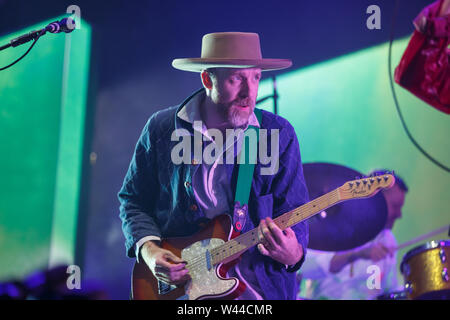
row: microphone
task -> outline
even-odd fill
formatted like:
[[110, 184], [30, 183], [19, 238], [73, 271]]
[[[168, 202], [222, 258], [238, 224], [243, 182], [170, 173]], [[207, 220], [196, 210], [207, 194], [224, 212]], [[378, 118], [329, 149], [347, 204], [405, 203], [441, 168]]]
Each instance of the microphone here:
[[70, 18], [64, 18], [59, 21], [55, 21], [51, 23], [46, 27], [40, 30], [36, 31], [32, 31], [26, 34], [11, 40], [9, 44], [2, 47], [0, 47], [0, 51], [9, 47], [16, 47], [20, 45], [40, 37], [44, 35], [47, 32], [54, 33], [58, 33], [63, 32], [68, 33], [72, 32], [75, 28], [75, 20], [69, 17]]
[[76, 27], [75, 22], [75, 20], [69, 17], [70, 18], [63, 18], [63, 19], [59, 21], [55, 21], [49, 24], [45, 29], [47, 32], [54, 33], [58, 33], [63, 32], [68, 33], [72, 32], [75, 28]]

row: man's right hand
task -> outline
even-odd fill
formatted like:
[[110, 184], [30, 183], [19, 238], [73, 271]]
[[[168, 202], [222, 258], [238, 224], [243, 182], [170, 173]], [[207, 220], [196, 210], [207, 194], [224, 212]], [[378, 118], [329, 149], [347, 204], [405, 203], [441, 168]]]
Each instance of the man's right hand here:
[[147, 241], [142, 246], [140, 252], [143, 259], [157, 279], [163, 282], [173, 285], [182, 284], [190, 279], [186, 266], [186, 262], [184, 261], [168, 250], [162, 248], [152, 241]]
[[364, 250], [359, 251], [359, 256], [364, 259], [369, 260], [373, 260], [371, 261], [376, 262], [383, 259], [388, 255], [392, 256], [393, 254], [392, 250], [390, 248], [386, 247], [383, 244], [377, 243], [373, 245], [363, 249]]
[[330, 262], [329, 271], [332, 273], [337, 273], [341, 271], [345, 266], [359, 259], [372, 260], [373, 262], [377, 262], [383, 259], [388, 255], [393, 256], [394, 249], [386, 247], [380, 243], [376, 243], [363, 249], [358, 249], [347, 252], [341, 253], [336, 253], [333, 257]]

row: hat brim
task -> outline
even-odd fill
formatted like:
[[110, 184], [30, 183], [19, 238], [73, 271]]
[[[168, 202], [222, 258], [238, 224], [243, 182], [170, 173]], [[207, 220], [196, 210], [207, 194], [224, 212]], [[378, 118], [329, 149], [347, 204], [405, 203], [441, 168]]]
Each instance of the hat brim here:
[[259, 68], [263, 71], [270, 71], [284, 69], [289, 67], [292, 65], [292, 61], [288, 59], [262, 59], [258, 60], [236, 59], [216, 59], [210, 58], [206, 59], [200, 58], [183, 58], [179, 59], [174, 59], [172, 63], [173, 67], [180, 70], [194, 72], [201, 72], [206, 69], [211, 68]]

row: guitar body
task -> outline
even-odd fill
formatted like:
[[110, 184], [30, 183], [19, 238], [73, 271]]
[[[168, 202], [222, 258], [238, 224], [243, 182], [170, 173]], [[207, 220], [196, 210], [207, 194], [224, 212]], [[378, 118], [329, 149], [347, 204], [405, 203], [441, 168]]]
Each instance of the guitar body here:
[[169, 286], [158, 281], [153, 274], [144, 261], [136, 262], [133, 269], [132, 278], [132, 298], [136, 300], [172, 300], [183, 299], [187, 300], [208, 299], [233, 299], [239, 296], [245, 289], [245, 284], [236, 278], [226, 278], [227, 271], [237, 262], [238, 256], [212, 267], [211, 261], [207, 259], [208, 251], [223, 244], [235, 236], [231, 223], [231, 218], [227, 215], [221, 215], [211, 221], [200, 231], [192, 236], [165, 239], [161, 243], [161, 247], [170, 251], [179, 257], [186, 261], [191, 261], [186, 266], [192, 279], [183, 285], [175, 286]]

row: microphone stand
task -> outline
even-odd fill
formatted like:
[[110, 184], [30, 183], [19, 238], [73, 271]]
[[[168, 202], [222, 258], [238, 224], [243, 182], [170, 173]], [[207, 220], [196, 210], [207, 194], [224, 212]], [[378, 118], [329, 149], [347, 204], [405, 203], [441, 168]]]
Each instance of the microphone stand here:
[[13, 39], [7, 44], [3, 46], [0, 46], [0, 51], [1, 51], [10, 47], [16, 47], [29, 41], [37, 39], [41, 36], [47, 32], [46, 28], [36, 31], [32, 31], [26, 34], [19, 37]]
[[256, 105], [257, 105], [268, 99], [273, 98], [274, 106], [274, 114], [278, 114], [278, 111], [277, 100], [279, 96], [277, 92], [276, 81], [276, 77], [274, 76], [272, 76], [273, 90], [273, 94], [269, 96], [264, 97], [256, 101]]

